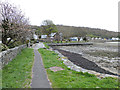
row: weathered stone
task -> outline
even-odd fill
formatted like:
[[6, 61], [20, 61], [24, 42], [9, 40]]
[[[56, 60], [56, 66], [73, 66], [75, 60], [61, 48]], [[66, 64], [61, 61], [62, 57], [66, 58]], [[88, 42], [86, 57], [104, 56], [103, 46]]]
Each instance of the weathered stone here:
[[56, 67], [51, 67], [49, 68], [50, 70], [55, 72], [58, 71], [65, 70], [63, 68], [59, 67], [58, 67], [54, 66]]
[[95, 74], [98, 78], [100, 75], [100, 73]]
[[26, 48], [26, 45], [22, 45], [11, 49], [9, 49], [5, 51], [0, 52], [0, 62], [2, 63], [2, 67], [3, 67], [11, 61], [13, 60], [11, 59], [14, 59], [19, 52], [20, 54], [20, 51], [24, 48]]
[[60, 60], [66, 61], [68, 60], [63, 58]]

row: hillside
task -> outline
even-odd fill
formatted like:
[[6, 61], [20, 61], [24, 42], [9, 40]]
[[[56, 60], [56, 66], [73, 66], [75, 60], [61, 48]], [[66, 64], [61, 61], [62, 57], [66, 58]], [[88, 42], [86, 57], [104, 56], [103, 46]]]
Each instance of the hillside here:
[[96, 36], [100, 37], [105, 38], [117, 37], [118, 36], [118, 32], [115, 32], [102, 29], [94, 28], [84, 27], [80, 27], [68, 26], [60, 25], [56, 25], [58, 30], [58, 32], [64, 33], [63, 34], [63, 35], [65, 38], [75, 36], [81, 36], [79, 37], [83, 36], [82, 37], [86, 35], [91, 36]]

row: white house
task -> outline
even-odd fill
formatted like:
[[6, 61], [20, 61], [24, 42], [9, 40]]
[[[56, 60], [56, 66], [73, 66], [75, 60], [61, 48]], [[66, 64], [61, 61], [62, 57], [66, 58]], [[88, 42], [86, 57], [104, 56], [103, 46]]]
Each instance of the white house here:
[[78, 37], [71, 37], [70, 40], [73, 41], [78, 41]]
[[112, 37], [112, 40], [119, 40], [119, 38], [116, 38]]
[[92, 37], [91, 40], [94, 40], [96, 38]]
[[33, 33], [33, 38], [36, 39], [38, 39], [38, 35], [34, 34]]
[[99, 37], [99, 40], [103, 39]]
[[100, 39], [96, 37], [95, 40]]
[[83, 41], [83, 38], [81, 36], [80, 41]]
[[55, 37], [53, 36], [57, 33], [52, 33], [48, 36]]
[[56, 33], [52, 33], [48, 36], [50, 36], [50, 38], [54, 38], [54, 37]]
[[41, 35], [41, 39], [46, 39], [47, 37], [47, 35]]

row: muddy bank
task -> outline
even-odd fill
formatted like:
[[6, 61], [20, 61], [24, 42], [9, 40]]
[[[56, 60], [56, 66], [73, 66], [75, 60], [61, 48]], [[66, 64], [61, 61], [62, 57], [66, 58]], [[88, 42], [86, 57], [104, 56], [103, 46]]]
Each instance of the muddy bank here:
[[[78, 66], [82, 67], [82, 68], [95, 71], [101, 73], [105, 74], [116, 75], [117, 77], [117, 74], [115, 74], [106, 70], [105, 70], [101, 68], [96, 64], [93, 62], [86, 59], [82, 57], [82, 55], [74, 53], [73, 53], [66, 51], [58, 49], [55, 50], [57, 50], [65, 56], [68, 57], [69, 60]], [[54, 47], [54, 49], [55, 49], [55, 48]]]
[[118, 73], [119, 68], [120, 70], [119, 64], [120, 56], [119, 58], [118, 49], [119, 51], [118, 46], [118, 44], [116, 43], [93, 43], [93, 45], [83, 46], [58, 46], [53, 48], [55, 48], [67, 51], [78, 54], [82, 55], [82, 57], [88, 60], [93, 62], [99, 66], [100, 67], [104, 69], [114, 73]]

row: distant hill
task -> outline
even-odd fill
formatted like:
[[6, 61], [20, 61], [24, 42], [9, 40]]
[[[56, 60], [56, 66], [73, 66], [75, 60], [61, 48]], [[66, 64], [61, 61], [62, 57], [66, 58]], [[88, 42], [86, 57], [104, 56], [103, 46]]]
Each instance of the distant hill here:
[[82, 37], [86, 35], [89, 36], [95, 36], [105, 38], [117, 37], [118, 36], [118, 32], [115, 32], [102, 29], [95, 28], [83, 27], [68, 26], [60, 25], [56, 25], [58, 30], [58, 32], [60, 32], [64, 34], [62, 35], [66, 38], [76, 36], [81, 36], [79, 37], [83, 36]]
[[[63, 33], [63, 37], [65, 38], [74, 37], [78, 36], [76, 37], [83, 37], [87, 35], [87, 36], [96, 37], [109, 38], [114, 37], [118, 37], [118, 32], [109, 31], [104, 29], [95, 28], [83, 27], [68, 26], [62, 25], [56, 25], [56, 26], [58, 30], [58, 32], [59, 32]], [[32, 28], [30, 29], [36, 29], [36, 33], [39, 33], [40, 36], [42, 33], [42, 28], [39, 26], [33, 25], [29, 26]]]

